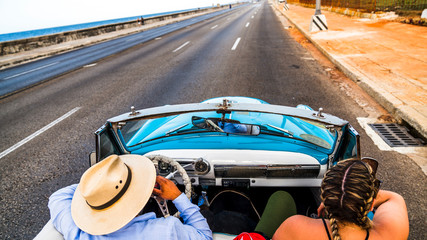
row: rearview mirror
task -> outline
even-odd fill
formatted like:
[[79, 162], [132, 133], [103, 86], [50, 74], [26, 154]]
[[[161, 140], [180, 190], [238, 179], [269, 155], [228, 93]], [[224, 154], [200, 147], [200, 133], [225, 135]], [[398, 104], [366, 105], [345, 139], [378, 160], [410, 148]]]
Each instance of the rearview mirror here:
[[207, 129], [214, 131], [222, 132], [230, 134], [247, 135], [259, 135], [260, 133], [260, 126], [252, 124], [246, 124], [233, 121], [234, 122], [221, 121], [220, 119], [210, 118], [205, 118], [194, 116], [192, 118], [192, 124], [198, 128]]

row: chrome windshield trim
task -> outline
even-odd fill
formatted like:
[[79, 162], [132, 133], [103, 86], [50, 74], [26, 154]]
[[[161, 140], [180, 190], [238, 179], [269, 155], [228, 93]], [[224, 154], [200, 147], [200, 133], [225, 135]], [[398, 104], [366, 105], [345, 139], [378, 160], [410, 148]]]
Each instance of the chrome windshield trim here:
[[323, 113], [323, 118], [318, 118], [315, 116], [318, 112], [310, 110], [284, 106], [268, 104], [231, 103], [226, 106], [216, 103], [195, 103], [191, 104], [186, 104], [168, 105], [157, 107], [149, 108], [123, 114], [109, 119], [108, 121], [112, 123], [116, 123], [124, 121], [129, 121], [140, 120], [148, 118], [155, 118], [181, 114], [195, 112], [217, 111], [219, 112], [223, 111], [228, 112], [232, 111], [253, 112], [276, 114], [284, 115], [294, 117], [296, 117], [326, 124], [330, 124], [341, 127], [347, 124], [349, 122], [335, 116]]
[[316, 169], [314, 170], [320, 169], [320, 164], [311, 164], [307, 165], [301, 164], [272, 164], [262, 165], [256, 164], [252, 165], [248, 164], [241, 165], [235, 164], [230, 165], [220, 164], [214, 164], [214, 168], [217, 169], [238, 168], [262, 169], [271, 170], [282, 170], [286, 169], [286, 170], [290, 169], [294, 170], [299, 169]]

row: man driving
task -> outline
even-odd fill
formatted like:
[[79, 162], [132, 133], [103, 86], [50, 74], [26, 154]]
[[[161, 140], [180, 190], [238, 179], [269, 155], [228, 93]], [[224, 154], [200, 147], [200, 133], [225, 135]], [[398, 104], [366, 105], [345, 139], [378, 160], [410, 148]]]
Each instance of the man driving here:
[[[201, 214], [198, 207], [190, 202], [188, 198], [179, 190], [173, 182], [160, 176], [156, 176], [156, 171], [153, 163], [147, 157], [136, 155], [111, 155], [102, 161], [89, 168], [82, 176], [79, 184], [72, 185], [59, 190], [50, 197], [48, 206], [50, 210], [51, 220], [56, 229], [61, 232], [65, 239], [166, 239], [203, 239], [212, 240], [212, 233], [205, 219]], [[167, 200], [171, 200], [181, 214], [183, 224], [177, 217], [156, 218], [154, 211], [138, 215], [144, 207], [152, 194]], [[156, 182], [160, 186], [160, 189], [154, 188]]]

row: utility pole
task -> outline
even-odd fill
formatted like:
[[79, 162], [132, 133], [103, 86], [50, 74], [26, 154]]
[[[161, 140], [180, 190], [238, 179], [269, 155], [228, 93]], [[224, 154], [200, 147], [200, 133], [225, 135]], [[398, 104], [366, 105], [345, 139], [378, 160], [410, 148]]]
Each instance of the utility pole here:
[[289, 7], [287, 3], [287, 0], [284, 1], [284, 6], [283, 10], [286, 11], [290, 10], [289, 9]]
[[310, 32], [328, 30], [326, 19], [326, 17], [322, 14], [321, 13], [321, 0], [316, 0], [316, 7], [315, 14], [312, 16], [309, 29]]

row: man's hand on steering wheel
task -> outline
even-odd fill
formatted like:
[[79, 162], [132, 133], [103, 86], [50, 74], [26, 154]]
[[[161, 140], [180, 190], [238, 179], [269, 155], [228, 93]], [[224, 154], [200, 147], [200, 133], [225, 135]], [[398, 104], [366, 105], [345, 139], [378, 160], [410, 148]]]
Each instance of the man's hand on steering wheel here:
[[174, 182], [161, 176], [157, 176], [156, 179], [156, 183], [158, 183], [160, 187], [160, 189], [154, 188], [153, 190], [153, 194], [162, 198], [166, 200], [175, 200], [180, 194], [181, 196], [181, 192], [174, 183]]

